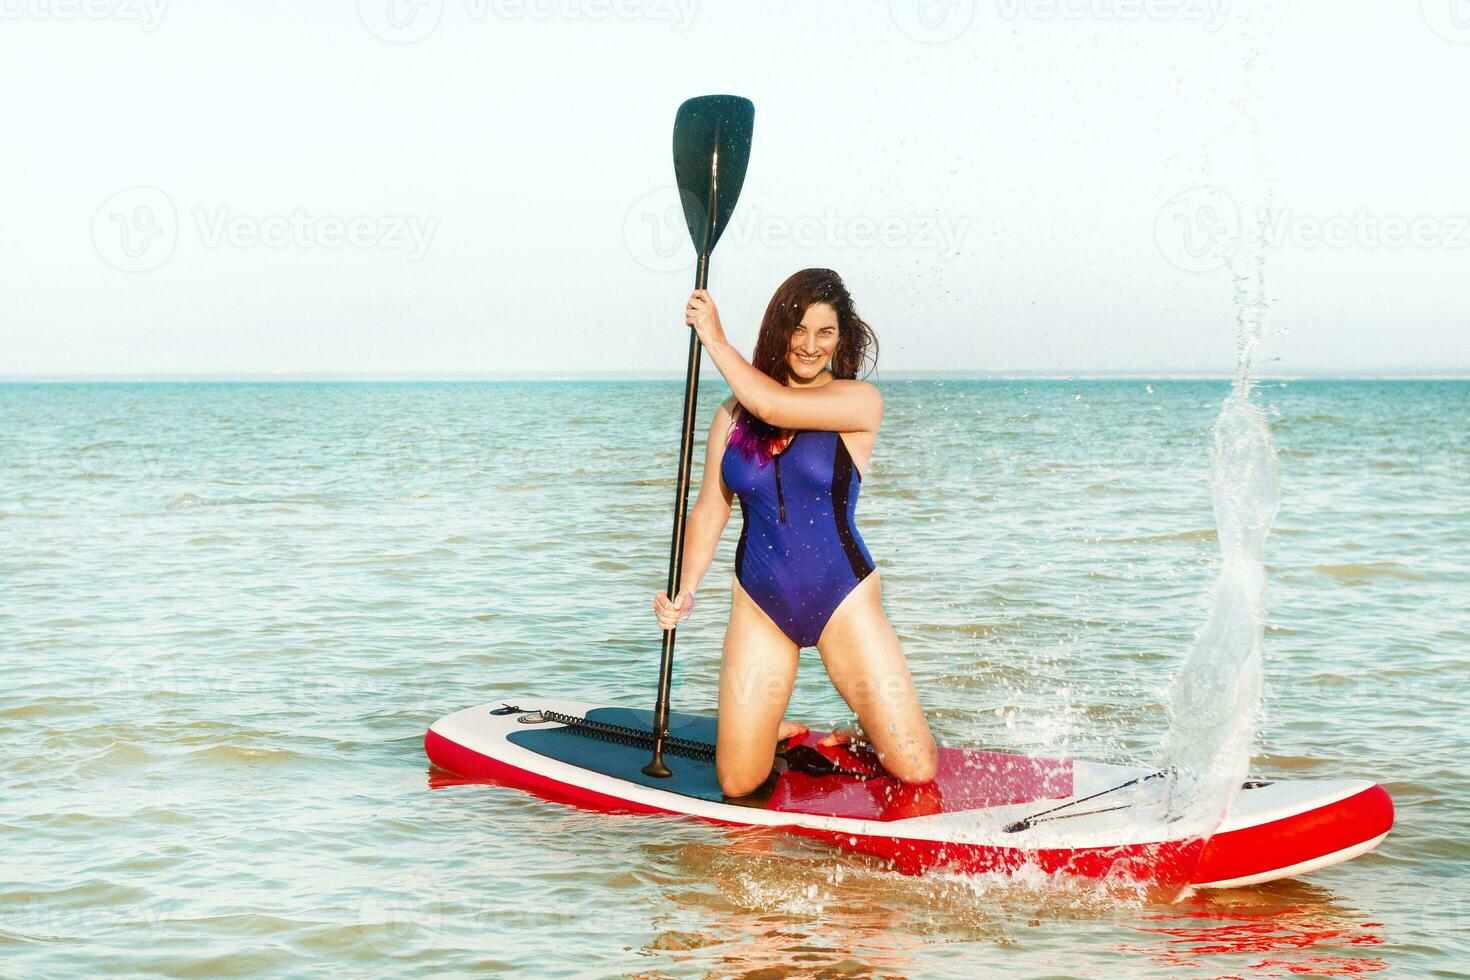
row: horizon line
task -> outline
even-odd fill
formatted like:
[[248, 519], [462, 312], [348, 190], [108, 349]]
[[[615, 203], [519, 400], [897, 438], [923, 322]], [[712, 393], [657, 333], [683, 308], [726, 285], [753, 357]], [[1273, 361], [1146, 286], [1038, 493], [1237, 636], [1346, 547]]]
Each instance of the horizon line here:
[[[403, 372], [315, 372], [173, 373], [161, 372], [128, 373], [0, 375], [0, 384], [89, 383], [364, 383], [558, 381], [685, 381], [685, 373], [676, 371], [605, 371]], [[886, 377], [870, 378], [876, 382], [922, 380], [1054, 381], [1232, 381], [1236, 376], [1233, 372], [1112, 370], [1023, 370], [915, 369], [890, 372]], [[1311, 370], [1252, 374], [1253, 381], [1470, 381], [1470, 369], [1433, 370], [1403, 370]], [[720, 383], [709, 378], [702, 378], [701, 383]]]

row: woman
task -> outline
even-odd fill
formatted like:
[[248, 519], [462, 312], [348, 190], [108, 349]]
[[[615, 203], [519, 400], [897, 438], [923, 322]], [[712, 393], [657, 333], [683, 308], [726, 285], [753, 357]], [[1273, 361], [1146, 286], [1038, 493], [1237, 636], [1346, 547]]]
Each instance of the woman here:
[[[791, 276], [777, 291], [766, 310], [751, 364], [726, 340], [714, 301], [704, 289], [693, 292], [685, 316], [734, 394], [717, 408], [709, 433], [702, 485], [686, 526], [686, 547], [680, 587], [673, 601], [661, 590], [653, 601], [661, 627], [670, 629], [694, 607], [694, 594], [710, 564], [738, 493], [743, 518], [720, 680], [716, 771], [724, 795], [737, 798], [757, 790], [769, 776], [778, 741], [806, 733], [806, 726], [782, 719], [795, 682], [800, 648], [816, 645], [830, 677], [887, 770], [905, 783], [926, 783], [934, 777], [938, 755], [896, 635], [882, 609], [878, 572], [852, 521], [859, 488], [883, 414], [878, 388], [855, 377], [876, 337], [857, 313], [841, 278], [829, 269], [808, 269]], [[851, 739], [852, 731], [829, 735], [824, 745]]]

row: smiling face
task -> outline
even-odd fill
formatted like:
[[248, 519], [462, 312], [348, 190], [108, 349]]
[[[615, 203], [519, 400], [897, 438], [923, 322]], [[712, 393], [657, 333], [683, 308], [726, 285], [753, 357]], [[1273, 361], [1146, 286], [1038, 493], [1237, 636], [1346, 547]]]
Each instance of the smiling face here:
[[817, 303], [807, 308], [798, 326], [792, 330], [787, 353], [787, 359], [792, 379], [800, 383], [809, 382], [819, 377], [833, 358], [839, 339], [838, 315], [833, 307], [825, 303]]

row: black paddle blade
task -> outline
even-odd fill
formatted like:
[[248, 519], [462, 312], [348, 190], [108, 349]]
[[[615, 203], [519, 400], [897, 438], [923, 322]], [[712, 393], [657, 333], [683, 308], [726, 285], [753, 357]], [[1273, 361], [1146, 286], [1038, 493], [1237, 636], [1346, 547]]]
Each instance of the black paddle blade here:
[[754, 107], [750, 100], [732, 95], [710, 95], [687, 100], [678, 108], [673, 133], [673, 151], [676, 180], [690, 233], [697, 254], [702, 257], [712, 253], [736, 205], [747, 170], [753, 129]]

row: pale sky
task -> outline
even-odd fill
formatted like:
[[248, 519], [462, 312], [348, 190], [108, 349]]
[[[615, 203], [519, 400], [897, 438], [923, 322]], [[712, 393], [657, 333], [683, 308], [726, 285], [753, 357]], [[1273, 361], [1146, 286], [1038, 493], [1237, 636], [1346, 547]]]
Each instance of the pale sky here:
[[1230, 372], [1236, 311], [1224, 255], [1269, 188], [1276, 209], [1264, 249], [1270, 306], [1260, 360], [1270, 373], [1470, 371], [1470, 136], [1462, 105], [1470, 84], [1470, 22], [1451, 1], [1250, 3], [1210, 0], [256, 0], [247, 4], [208, 0], [0, 0], [0, 174], [0, 376], [682, 371], [688, 336], [679, 314], [692, 283], [693, 257], [673, 207], [670, 129], [677, 104], [693, 95], [730, 91], [753, 99], [757, 113], [752, 161], [735, 221], [714, 256], [711, 286], [732, 340], [748, 353], [768, 296], [787, 274], [810, 265], [837, 268], [881, 340], [883, 370]]

